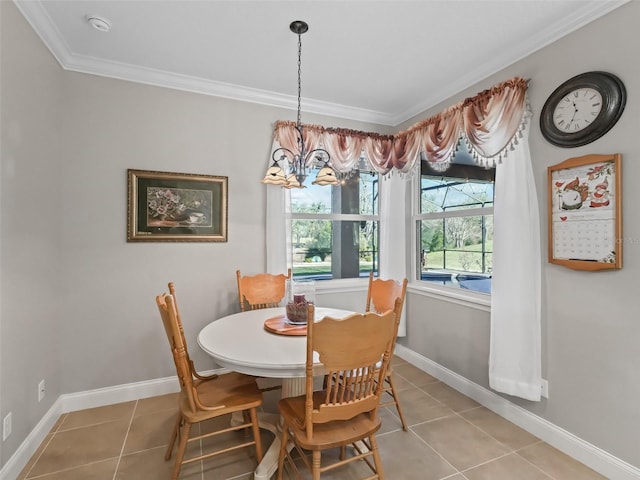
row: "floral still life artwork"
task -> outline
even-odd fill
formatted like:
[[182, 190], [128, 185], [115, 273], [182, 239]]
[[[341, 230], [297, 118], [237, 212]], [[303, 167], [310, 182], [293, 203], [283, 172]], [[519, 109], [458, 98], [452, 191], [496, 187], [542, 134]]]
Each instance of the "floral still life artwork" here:
[[549, 169], [550, 191], [550, 249], [549, 253], [550, 259], [584, 262], [593, 262], [588, 270], [602, 269], [596, 264], [619, 265], [620, 245], [620, 205], [619, 156], [592, 155], [579, 159], [572, 159]]
[[227, 215], [227, 177], [134, 170], [128, 170], [128, 241], [226, 241]]
[[176, 189], [157, 187], [148, 187], [147, 192], [147, 226], [169, 226], [190, 225], [211, 226], [211, 219], [207, 215], [212, 203], [211, 192], [206, 190]]

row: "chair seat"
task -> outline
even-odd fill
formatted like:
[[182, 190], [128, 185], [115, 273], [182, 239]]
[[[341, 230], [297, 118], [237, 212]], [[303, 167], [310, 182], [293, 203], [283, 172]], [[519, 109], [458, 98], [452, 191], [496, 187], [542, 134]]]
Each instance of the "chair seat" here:
[[[352, 443], [370, 436], [380, 428], [381, 424], [380, 419], [377, 415], [373, 418], [366, 412], [347, 420], [337, 420], [325, 423], [315, 423], [313, 429], [313, 438], [308, 440], [305, 428], [297, 425], [303, 425], [305, 414], [305, 395], [285, 398], [279, 401], [279, 410], [295, 436], [298, 444], [303, 448], [309, 450], [322, 450]], [[315, 408], [325, 399], [326, 391], [318, 391], [313, 393], [313, 403]]]
[[[201, 403], [208, 407], [215, 408], [216, 416], [250, 408], [258, 408], [262, 403], [262, 394], [257, 385], [255, 378], [235, 372], [220, 375], [214, 379], [197, 384], [196, 389]], [[183, 415], [189, 422], [196, 423], [212, 417], [212, 410], [201, 410], [192, 413], [186, 393], [180, 392], [180, 408]]]

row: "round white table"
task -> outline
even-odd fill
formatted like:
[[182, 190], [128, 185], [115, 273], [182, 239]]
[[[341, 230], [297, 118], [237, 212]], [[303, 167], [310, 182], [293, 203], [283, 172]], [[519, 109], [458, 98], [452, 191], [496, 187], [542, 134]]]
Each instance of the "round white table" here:
[[[284, 314], [284, 307], [248, 311], [234, 314], [215, 320], [203, 328], [197, 338], [199, 346], [221, 366], [233, 371], [261, 377], [282, 378], [282, 396], [286, 397], [305, 394], [306, 336], [290, 336], [268, 332], [264, 327], [265, 320]], [[260, 426], [274, 433], [275, 438], [253, 475], [255, 480], [269, 480], [276, 470], [280, 446], [279, 416], [275, 414], [260, 413]], [[342, 318], [355, 312], [352, 311], [320, 307], [315, 307], [315, 320], [329, 316], [335, 318]]]

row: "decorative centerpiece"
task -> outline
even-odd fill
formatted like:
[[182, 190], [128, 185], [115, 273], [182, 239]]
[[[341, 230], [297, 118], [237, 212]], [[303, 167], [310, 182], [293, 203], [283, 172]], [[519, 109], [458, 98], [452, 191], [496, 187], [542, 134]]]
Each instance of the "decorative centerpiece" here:
[[307, 323], [307, 309], [310, 302], [306, 299], [304, 294], [298, 294], [294, 296], [293, 301], [286, 303], [286, 316], [288, 321], [294, 323]]
[[315, 281], [293, 281], [289, 283], [288, 301], [285, 306], [286, 314], [286, 321], [289, 323], [302, 325], [307, 323], [307, 312], [309, 304], [315, 304]]

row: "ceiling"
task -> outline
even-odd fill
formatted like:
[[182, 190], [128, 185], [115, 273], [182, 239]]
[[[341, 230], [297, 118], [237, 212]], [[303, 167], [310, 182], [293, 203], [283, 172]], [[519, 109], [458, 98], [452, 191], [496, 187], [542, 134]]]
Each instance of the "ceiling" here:
[[[64, 69], [280, 107], [297, 108], [297, 37], [288, 28], [292, 20], [305, 20], [310, 30], [302, 36], [302, 111], [395, 126], [623, 4], [628, 0], [384, 0], [292, 0], [288, 1], [210, 0], [13, 0]], [[87, 14], [105, 18], [111, 26], [108, 32], [96, 30], [87, 22]]]

